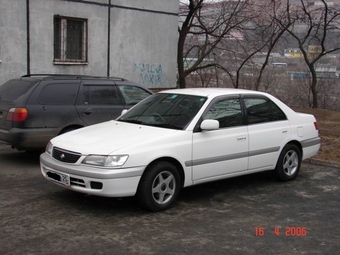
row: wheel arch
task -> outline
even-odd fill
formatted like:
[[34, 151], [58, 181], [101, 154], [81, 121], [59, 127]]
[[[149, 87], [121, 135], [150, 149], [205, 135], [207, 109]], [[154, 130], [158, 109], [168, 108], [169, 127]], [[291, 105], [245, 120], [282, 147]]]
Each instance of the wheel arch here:
[[288, 144], [287, 142], [285, 146], [289, 144], [293, 144], [297, 146], [299, 148], [301, 155], [301, 160], [303, 157], [303, 150], [302, 145], [299, 141], [295, 140], [291, 140], [293, 141], [289, 141]]
[[[274, 170], [272, 172], [273, 175], [276, 180], [283, 182], [291, 181], [291, 180], [295, 179], [299, 172], [302, 161], [302, 154], [303, 156], [302, 146], [300, 142], [296, 140], [292, 140], [288, 142], [287, 142], [281, 151]], [[292, 154], [288, 155], [288, 153], [292, 150], [300, 152], [297, 154], [298, 161], [296, 165], [295, 158], [296, 156]]]
[[176, 159], [172, 157], [160, 157], [162, 158], [158, 158], [149, 163], [143, 173], [142, 177], [143, 179], [144, 174], [155, 164], [158, 162], [168, 162], [174, 165], [178, 170], [179, 174], [181, 178], [181, 188], [184, 186], [185, 178], [184, 170], [180, 162]]

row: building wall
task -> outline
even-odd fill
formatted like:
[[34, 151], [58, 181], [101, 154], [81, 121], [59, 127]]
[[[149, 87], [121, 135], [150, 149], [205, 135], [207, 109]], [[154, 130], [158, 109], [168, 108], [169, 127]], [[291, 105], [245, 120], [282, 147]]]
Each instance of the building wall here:
[[[108, 72], [108, 53], [110, 48], [110, 61], [109, 72], [110, 76], [119, 76], [145, 85], [150, 88], [168, 88], [176, 86], [176, 79], [177, 29], [178, 21], [177, 16], [179, 5], [177, 0], [93, 0], [82, 1], [76, 0], [0, 0], [0, 80], [1, 84], [7, 80], [28, 73], [53, 73], [82, 74], [106, 76]], [[88, 64], [79, 64], [57, 65], [53, 63], [54, 54], [53, 41], [54, 36], [53, 23], [55, 15], [86, 19], [88, 23]], [[29, 1], [29, 34], [30, 42], [29, 59], [27, 52], [27, 36], [26, 7]], [[108, 47], [108, 10], [110, 1], [110, 47]]]
[[9, 1], [11, 0], [0, 0], [0, 62], [0, 84], [12, 77], [16, 77], [26, 73], [26, 9], [25, 0]]

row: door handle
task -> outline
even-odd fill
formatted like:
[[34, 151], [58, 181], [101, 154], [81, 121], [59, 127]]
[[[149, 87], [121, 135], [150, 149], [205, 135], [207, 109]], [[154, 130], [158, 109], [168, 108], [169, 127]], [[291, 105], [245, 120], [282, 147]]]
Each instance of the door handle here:
[[92, 113], [92, 109], [90, 108], [86, 109], [82, 112], [86, 115], [90, 115]]
[[245, 141], [246, 139], [245, 135], [244, 137], [237, 137], [237, 141]]

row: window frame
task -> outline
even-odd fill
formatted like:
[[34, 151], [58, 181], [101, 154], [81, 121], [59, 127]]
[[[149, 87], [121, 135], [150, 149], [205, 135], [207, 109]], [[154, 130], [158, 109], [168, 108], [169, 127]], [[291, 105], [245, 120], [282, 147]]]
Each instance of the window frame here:
[[[243, 106], [245, 115], [245, 120], [247, 125], [253, 125], [270, 123], [278, 121], [284, 121], [288, 120], [286, 113], [272, 100], [269, 98], [265, 96], [259, 95], [243, 95], [241, 99], [241, 102]], [[253, 123], [249, 123], [248, 109], [245, 102], [245, 99], [260, 99], [265, 100], [267, 104], [269, 104], [270, 109], [271, 113], [271, 119], [270, 121], [266, 121]], [[275, 120], [274, 118], [273, 105], [274, 105], [282, 112], [285, 117], [285, 119], [281, 119]]]
[[[82, 89], [80, 93], [80, 100], [79, 105], [95, 107], [96, 106], [118, 106], [122, 105], [122, 101], [121, 96], [118, 91], [117, 85], [113, 84], [97, 83], [87, 83], [82, 85]], [[107, 104], [102, 103], [100, 104], [94, 104], [91, 100], [91, 92], [93, 93], [93, 90], [91, 91], [91, 88], [95, 88], [97, 89], [99, 87], [107, 87], [113, 90], [116, 96], [116, 101], [115, 103]], [[85, 104], [85, 95], [87, 91], [89, 94], [89, 100], [88, 104]]]
[[[232, 128], [237, 127], [244, 126], [244, 113], [241, 99], [238, 95], [237, 97], [227, 97], [219, 98], [218, 100], [214, 100], [214, 102], [208, 106], [206, 111], [202, 114], [202, 118], [203, 120], [207, 119], [206, 117], [214, 106], [220, 102], [224, 101], [228, 101], [237, 100], [239, 104], [239, 112], [241, 115], [240, 121], [241, 123], [237, 125], [233, 125], [227, 126], [221, 125], [224, 124], [220, 122], [219, 130], [220, 129]], [[229, 116], [230, 115], [226, 115], [221, 118], [228, 118]], [[219, 119], [215, 119], [213, 120], [217, 120]], [[228, 111], [227, 109], [226, 112]], [[210, 119], [212, 118], [207, 118]]]
[[134, 89], [138, 89], [145, 92], [149, 96], [151, 96], [153, 94], [144, 88], [139, 86], [127, 84], [117, 84], [117, 89], [119, 92], [124, 105], [131, 106], [132, 106], [138, 103], [146, 98], [148, 97], [146, 97], [143, 99], [138, 101], [138, 102], [131, 104], [133, 103], [128, 103], [127, 98], [128, 95], [127, 94], [124, 90], [126, 90], [122, 88], [124, 87], [128, 87]]
[[[78, 95], [79, 85], [79, 83], [70, 82], [62, 83], [55, 82], [51, 82], [43, 85], [39, 91], [37, 95], [37, 102], [42, 105], [55, 106], [74, 106]], [[46, 103], [42, 96], [43, 95], [47, 96], [45, 95], [46, 91], [51, 87], [56, 88], [56, 86], [59, 90], [58, 96], [65, 96], [65, 91], [69, 92], [72, 90], [68, 90], [71, 86], [75, 86], [73, 87], [75, 93], [71, 103], [71, 99], [67, 102], [57, 103], [52, 101], [52, 104], [51, 101], [50, 101]], [[62, 86], [67, 86], [66, 90], [63, 90]], [[67, 93], [66, 96], [70, 95], [72, 94]]]
[[[54, 35], [53, 40], [53, 64], [73, 64], [77, 65], [82, 64], [80, 65], [88, 64], [88, 19], [72, 17], [56, 15], [54, 15], [53, 20], [53, 31]], [[81, 48], [82, 46], [81, 53], [81, 59], [75, 59], [67, 58], [67, 21], [82, 21], [82, 37]], [[60, 46], [59, 52], [59, 56], [56, 56], [56, 47]], [[58, 19], [60, 22], [58, 30], [57, 32], [56, 29], [57, 24], [56, 23]], [[58, 31], [59, 33], [58, 39], [55, 35]]]
[[[207, 114], [211, 107], [217, 102], [223, 100], [229, 100], [236, 99], [240, 101], [240, 105], [242, 116], [242, 123], [241, 125], [225, 127], [220, 127], [216, 130], [228, 129], [237, 128], [247, 125], [246, 120], [246, 116], [244, 104], [242, 100], [242, 96], [238, 94], [236, 95], [226, 95], [218, 96], [212, 100], [209, 104], [205, 109], [200, 118], [196, 124], [193, 131], [194, 133], [201, 132], [202, 132], [200, 126], [204, 119], [203, 117]], [[210, 131], [208, 132], [212, 132], [214, 131]]]

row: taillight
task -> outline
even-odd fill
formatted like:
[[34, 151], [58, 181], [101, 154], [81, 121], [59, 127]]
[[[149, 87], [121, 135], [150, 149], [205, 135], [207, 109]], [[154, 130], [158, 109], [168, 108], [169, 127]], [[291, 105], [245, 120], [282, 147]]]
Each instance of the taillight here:
[[314, 126], [317, 131], [318, 129], [318, 123], [316, 122], [314, 122]]
[[8, 111], [6, 120], [16, 122], [21, 122], [25, 120], [27, 118], [28, 114], [28, 110], [25, 108], [12, 108]]

